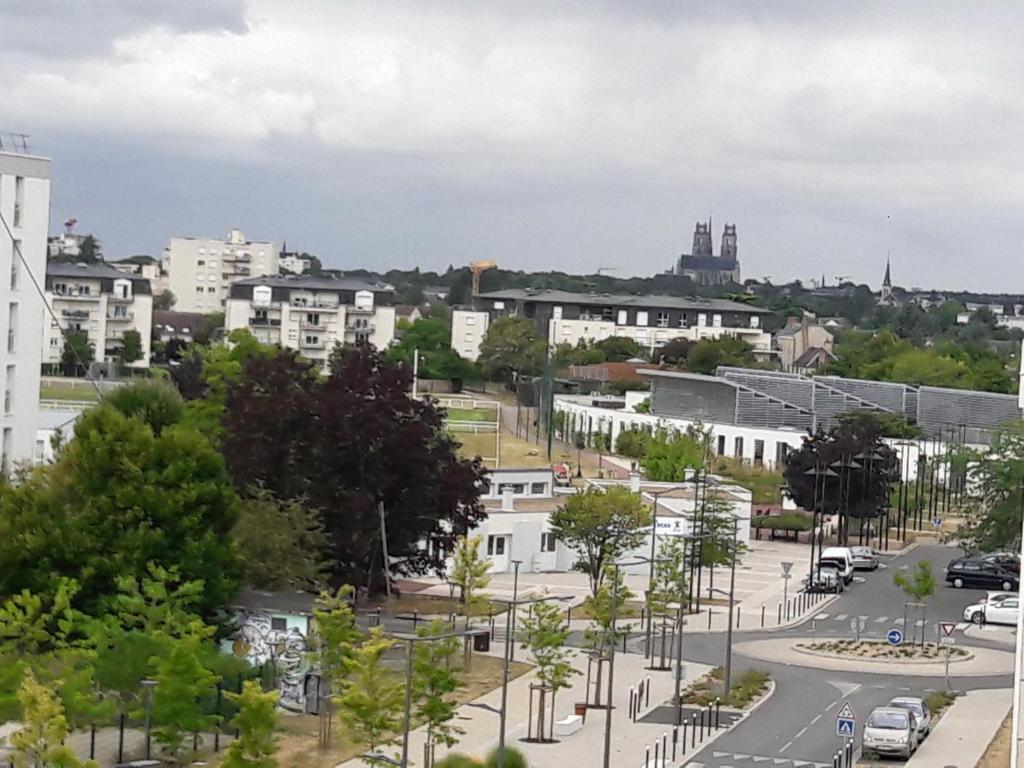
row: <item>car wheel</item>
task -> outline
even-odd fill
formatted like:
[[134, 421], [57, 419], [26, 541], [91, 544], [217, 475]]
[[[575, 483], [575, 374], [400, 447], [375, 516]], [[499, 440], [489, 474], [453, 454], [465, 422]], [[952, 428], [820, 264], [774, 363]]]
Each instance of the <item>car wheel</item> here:
[[985, 619], [984, 612], [979, 610], [972, 615], [971, 620], [974, 624], [981, 625], [985, 623]]
[[952, 585], [958, 589], [963, 588], [964, 584], [963, 579], [959, 577], [953, 578]]
[[1013, 587], [1012, 582], [1003, 580], [1002, 585], [1002, 590], [1007, 592], [1012, 591]]

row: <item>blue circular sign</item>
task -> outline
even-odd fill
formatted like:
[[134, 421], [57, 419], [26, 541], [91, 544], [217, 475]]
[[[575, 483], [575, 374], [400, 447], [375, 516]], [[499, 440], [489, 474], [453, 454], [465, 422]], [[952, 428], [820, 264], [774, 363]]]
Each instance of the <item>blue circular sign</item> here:
[[902, 644], [903, 640], [903, 632], [895, 627], [887, 632], [886, 638], [889, 643], [894, 646], [898, 646]]

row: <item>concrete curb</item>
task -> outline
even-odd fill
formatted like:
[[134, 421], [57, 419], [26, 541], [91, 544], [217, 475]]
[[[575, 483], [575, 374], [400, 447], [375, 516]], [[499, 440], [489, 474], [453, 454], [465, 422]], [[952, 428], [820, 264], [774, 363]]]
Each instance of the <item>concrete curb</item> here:
[[[858, 656], [849, 656], [838, 653], [831, 653], [823, 651], [817, 651], [799, 647], [799, 644], [794, 644], [793, 650], [804, 655], [828, 659], [862, 662], [872, 664], [890, 664], [894, 663], [911, 665], [938, 664], [944, 664], [946, 660], [935, 660], [892, 658], [881, 658], [877, 659]], [[966, 656], [960, 656], [956, 658], [950, 657], [950, 665], [971, 661], [975, 658], [973, 653], [966, 651]], [[884, 641], [872, 641], [866, 640], [862, 642], [873, 642], [880, 646], [885, 645]]]
[[694, 760], [717, 740], [721, 735], [734, 730], [738, 727], [755, 712], [758, 708], [772, 697], [776, 689], [776, 685], [774, 679], [769, 679], [769, 687], [765, 694], [747, 710], [743, 710], [743, 716], [732, 727], [722, 730], [718, 730], [714, 736], [702, 743], [699, 749], [685, 759], [680, 764], [680, 768], [689, 764]]

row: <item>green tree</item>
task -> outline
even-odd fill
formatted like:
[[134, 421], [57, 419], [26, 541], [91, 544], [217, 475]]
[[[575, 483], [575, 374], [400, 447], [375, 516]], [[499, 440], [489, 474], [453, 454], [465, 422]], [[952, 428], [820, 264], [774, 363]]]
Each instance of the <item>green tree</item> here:
[[563, 622], [560, 609], [551, 603], [539, 602], [534, 604], [531, 615], [522, 622], [521, 635], [524, 647], [529, 650], [535, 662], [537, 679], [544, 688], [537, 711], [537, 738], [544, 741], [546, 728], [546, 692], [550, 691], [552, 710], [558, 690], [569, 687], [572, 676], [580, 673], [572, 665], [570, 652], [565, 646], [569, 633], [569, 626]]
[[469, 378], [473, 372], [472, 364], [458, 355], [451, 347], [451, 329], [444, 317], [428, 317], [417, 320], [408, 328], [403, 330], [400, 340], [389, 348], [387, 352], [388, 357], [396, 362], [400, 362], [412, 369], [415, 351], [419, 349], [419, 361], [418, 376], [425, 379], [462, 379]]
[[730, 565], [735, 557], [737, 563], [747, 550], [746, 544], [738, 540], [734, 541], [733, 535], [736, 517], [729, 502], [709, 489], [706, 497], [694, 512], [690, 513], [692, 527], [702, 538], [697, 547], [697, 557], [700, 568], [710, 568], [710, 576], [708, 584], [709, 598], [713, 595], [715, 568]]
[[153, 303], [153, 309], [160, 311], [168, 311], [172, 309], [176, 301], [176, 296], [169, 290], [164, 290], [164, 291], [154, 296]]
[[991, 445], [981, 450], [963, 450], [953, 457], [955, 463], [965, 474], [965, 504], [968, 519], [961, 527], [959, 537], [967, 551], [984, 552], [1019, 547], [1024, 507], [1024, 423], [1012, 422], [995, 432]]
[[[395, 733], [402, 727], [402, 711], [404, 704], [404, 686], [398, 678], [384, 663], [385, 654], [393, 647], [394, 641], [384, 636], [382, 628], [374, 626], [366, 640], [354, 648], [349, 663], [349, 677], [339, 701], [341, 717], [350, 730], [351, 738], [371, 753], [377, 753], [379, 749], [393, 742]], [[369, 765], [386, 765], [386, 761], [364, 758]]]
[[610, 362], [624, 362], [631, 359], [638, 358], [646, 360], [647, 356], [647, 349], [638, 344], [633, 338], [612, 336], [594, 343], [593, 347], [603, 354], [604, 360]]
[[535, 324], [528, 318], [516, 316], [497, 317], [490, 325], [481, 344], [478, 362], [491, 379], [498, 381], [511, 382], [519, 376], [535, 375], [540, 372], [545, 358], [546, 342], [539, 335]]
[[637, 459], [641, 459], [645, 454], [648, 444], [653, 438], [642, 430], [635, 428], [630, 428], [621, 430], [616, 440], [616, 453], [622, 456]]
[[434, 755], [437, 743], [449, 748], [458, 743], [458, 738], [464, 731], [453, 724], [456, 705], [451, 696], [460, 685], [460, 676], [450, 663], [451, 658], [458, 650], [460, 642], [458, 637], [439, 637], [450, 630], [447, 624], [438, 619], [416, 632], [423, 638], [438, 638], [433, 640], [425, 639], [413, 645], [413, 694], [416, 704], [414, 715], [417, 721], [425, 724], [427, 733], [424, 766], [430, 768], [434, 763]]
[[686, 539], [679, 536], [669, 536], [658, 546], [657, 560], [654, 565], [654, 582], [649, 598], [651, 615], [667, 618], [673, 614], [673, 605], [678, 606], [681, 598], [685, 593], [686, 585]]
[[167, 655], [150, 661], [156, 667], [155, 684], [153, 691], [153, 720], [156, 725], [153, 731], [154, 738], [168, 755], [176, 760], [185, 746], [186, 737], [193, 733], [206, 731], [214, 722], [216, 718], [203, 712], [199, 699], [211, 695], [217, 682], [216, 676], [202, 665], [200, 643], [195, 637], [172, 641]]
[[318, 588], [325, 578], [328, 541], [319, 511], [306, 505], [303, 499], [279, 500], [268, 490], [256, 486], [239, 502], [239, 519], [234, 528], [233, 537], [241, 558], [247, 584], [255, 588], [271, 590], [306, 590]]
[[[607, 656], [612, 645], [621, 641], [631, 630], [631, 625], [622, 621], [627, 603], [636, 596], [625, 583], [623, 575], [620, 570], [608, 565], [596, 593], [589, 600], [590, 612], [594, 623], [584, 631], [584, 645], [601, 657]], [[597, 692], [601, 689], [600, 680], [597, 681]], [[615, 615], [615, 626], [612, 625], [613, 611]]]
[[50, 765], [56, 768], [99, 768], [97, 763], [90, 761], [83, 763], [78, 760], [71, 748], [64, 744], [70, 729], [63, 705], [56, 693], [39, 682], [30, 669], [25, 674], [18, 691], [18, 698], [21, 708], [22, 728], [12, 734], [9, 739], [13, 752], [13, 765], [17, 768], [45, 768]]
[[131, 329], [124, 332], [119, 357], [122, 364], [129, 365], [143, 358], [142, 338], [138, 331]]
[[910, 597], [922, 606], [922, 623], [921, 644], [924, 645], [925, 639], [924, 627], [926, 626], [926, 600], [934, 595], [936, 584], [932, 564], [927, 560], [919, 560], [910, 571], [902, 569], [893, 574], [893, 583], [900, 588]]
[[27, 589], [8, 596], [0, 606], [0, 654], [6, 657], [21, 658], [40, 655], [46, 652], [69, 647], [75, 638], [82, 630], [85, 617], [72, 607], [72, 601], [78, 591], [78, 585], [71, 579], [59, 578], [52, 593], [36, 594]]
[[641, 464], [647, 477], [652, 481], [681, 483], [686, 477], [688, 470], [692, 470], [703, 466], [709, 454], [709, 446], [710, 434], [698, 427], [689, 429], [686, 433], [677, 433], [670, 435], [662, 431], [646, 443], [644, 454], [641, 458]]
[[65, 335], [65, 339], [62, 351], [61, 361], [64, 375], [71, 376], [87, 368], [95, 359], [95, 346], [90, 340], [88, 334], [83, 331], [68, 331]]
[[225, 313], [221, 311], [204, 314], [198, 328], [194, 329], [193, 338], [197, 344], [206, 345], [210, 344], [219, 333], [224, 329]]
[[688, 371], [709, 375], [714, 373], [718, 366], [731, 366], [750, 367], [756, 364], [752, 347], [743, 340], [732, 336], [722, 336], [716, 339], [701, 339], [689, 349], [686, 359], [686, 366]]
[[83, 238], [79, 245], [79, 251], [78, 255], [74, 257], [75, 261], [91, 264], [103, 261], [102, 244], [94, 235], [90, 234]]
[[274, 692], [262, 692], [258, 683], [251, 680], [245, 682], [241, 694], [228, 693], [228, 697], [237, 703], [238, 711], [232, 722], [238, 732], [238, 737], [230, 743], [220, 764], [222, 768], [275, 768], [279, 765], [274, 755], [278, 752], [277, 738], [274, 734], [277, 722], [277, 706], [278, 694]]
[[[489, 753], [485, 763], [483, 764], [484, 768], [498, 768], [499, 764], [499, 754], [502, 759], [501, 765], [505, 768], [528, 768], [528, 763], [525, 757], [521, 751], [513, 747], [506, 746], [501, 752], [496, 748]], [[462, 766], [454, 765], [447, 768], [463, 768]], [[479, 763], [474, 763], [465, 767], [472, 768]], [[436, 768], [442, 768], [440, 765]]]
[[458, 537], [452, 557], [452, 567], [450, 579], [459, 589], [461, 609], [467, 619], [480, 605], [482, 601], [481, 593], [490, 582], [489, 571], [492, 565], [489, 559], [481, 555], [480, 550], [482, 538], [478, 537]]
[[315, 649], [313, 657], [331, 690], [336, 691], [341, 688], [353, 653], [353, 649], [361, 634], [357, 627], [351, 603], [354, 591], [350, 586], [346, 585], [333, 592], [324, 591], [320, 593], [314, 606], [314, 618], [313, 633], [310, 645]]
[[155, 435], [159, 435], [163, 430], [180, 422], [184, 413], [184, 404], [180, 395], [169, 382], [155, 380], [138, 382], [117, 388], [105, 395], [104, 402], [129, 417], [138, 417], [150, 427]]
[[551, 530], [557, 538], [576, 553], [579, 558], [573, 567], [587, 574], [592, 595], [596, 598], [608, 564], [615, 562], [622, 554], [638, 546], [649, 535], [645, 528], [650, 525], [650, 513], [641, 501], [640, 496], [623, 487], [614, 486], [602, 491], [591, 487], [570, 497], [550, 518]]

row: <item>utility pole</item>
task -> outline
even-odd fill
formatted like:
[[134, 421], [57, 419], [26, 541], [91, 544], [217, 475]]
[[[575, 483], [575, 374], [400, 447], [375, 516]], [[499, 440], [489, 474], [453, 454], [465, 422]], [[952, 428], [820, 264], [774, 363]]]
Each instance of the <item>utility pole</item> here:
[[727, 633], [727, 643], [724, 679], [723, 696], [728, 696], [730, 691], [731, 675], [733, 623], [736, 558], [738, 543], [738, 521], [734, 518], [733, 525], [733, 536], [732, 557], [730, 577], [729, 606], [729, 617]]
[[609, 659], [608, 688], [604, 742], [603, 768], [611, 768], [610, 756], [613, 706], [612, 702], [616, 632], [617, 608], [619, 576], [619, 565], [615, 563], [610, 623], [611, 629], [611, 635], [609, 645]]

